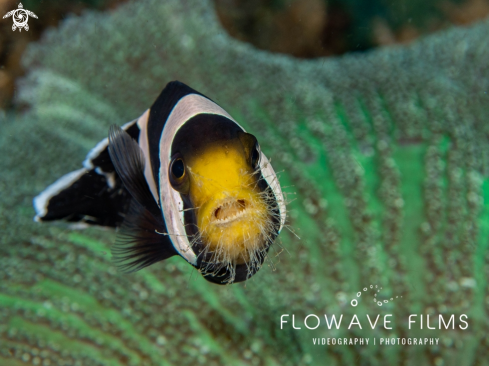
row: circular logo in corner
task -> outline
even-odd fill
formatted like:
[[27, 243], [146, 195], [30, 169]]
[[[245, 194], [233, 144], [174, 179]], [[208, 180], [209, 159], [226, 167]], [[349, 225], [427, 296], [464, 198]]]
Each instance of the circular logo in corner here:
[[37, 15], [30, 11], [23, 8], [23, 4], [19, 3], [18, 8], [9, 12], [3, 16], [4, 19], [10, 17], [11, 15], [13, 19], [13, 23], [12, 30], [14, 31], [19, 28], [19, 33], [23, 28], [27, 31], [29, 30], [28, 21], [29, 16], [33, 17], [37, 19]]

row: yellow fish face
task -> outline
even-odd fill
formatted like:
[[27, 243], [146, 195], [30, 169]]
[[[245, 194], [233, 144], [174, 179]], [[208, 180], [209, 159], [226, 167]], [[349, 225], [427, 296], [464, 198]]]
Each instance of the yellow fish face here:
[[[173, 187], [181, 193], [187, 209], [192, 210], [192, 215], [187, 215], [186, 225], [195, 226], [197, 232], [192, 242], [201, 248], [197, 250], [205, 264], [200, 266], [203, 272], [215, 273], [223, 269], [232, 274], [236, 266], [246, 266], [250, 274], [255, 272], [261, 265], [271, 243], [277, 234], [278, 208], [274, 194], [262, 176], [260, 168], [261, 151], [255, 137], [238, 129], [226, 130], [229, 125], [213, 125], [211, 132], [203, 131], [195, 137], [188, 139], [175, 139], [180, 149], [174, 150], [169, 169], [170, 181]], [[187, 130], [180, 131], [181, 135], [189, 136], [194, 126], [190, 125]], [[202, 124], [196, 126], [202, 128]]]
[[246, 159], [245, 150], [239, 144], [239, 140], [211, 146], [203, 153], [188, 163], [190, 183], [189, 197], [196, 210], [197, 225], [203, 242], [208, 250], [223, 260], [239, 264], [249, 262], [254, 252], [266, 246], [266, 236], [265, 223], [269, 220], [267, 207], [257, 183], [257, 171], [251, 167], [250, 160]]

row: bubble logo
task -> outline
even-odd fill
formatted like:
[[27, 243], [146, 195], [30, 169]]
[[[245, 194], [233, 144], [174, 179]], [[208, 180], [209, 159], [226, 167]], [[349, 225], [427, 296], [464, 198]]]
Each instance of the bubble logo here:
[[[382, 306], [384, 304], [394, 300], [394, 298], [390, 298], [390, 300], [382, 300], [377, 299], [377, 295], [383, 287], [378, 288], [378, 285], [370, 285], [369, 288], [365, 287], [364, 289], [363, 287], [363, 292], [367, 292], [370, 287], [370, 292], [374, 292], [373, 299], [373, 300], [378, 306]], [[358, 291], [356, 295], [357, 298], [355, 298], [351, 300], [351, 306], [356, 307], [358, 304], [358, 300], [356, 299], [361, 297], [362, 293], [362, 291]], [[399, 296], [394, 297], [399, 299]]]
[[27, 32], [29, 29], [28, 22], [29, 16], [36, 18], [39, 18], [34, 13], [28, 10], [24, 9], [22, 4], [20, 3], [19, 2], [18, 8], [9, 12], [5, 15], [4, 14], [3, 19], [7, 18], [11, 16], [12, 16], [14, 25], [13, 23], [12, 30], [14, 31], [18, 28], [20, 33], [23, 27]]

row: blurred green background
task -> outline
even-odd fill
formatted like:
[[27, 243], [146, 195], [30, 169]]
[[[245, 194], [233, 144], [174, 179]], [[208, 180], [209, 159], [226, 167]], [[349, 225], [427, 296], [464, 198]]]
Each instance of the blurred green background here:
[[[261, 49], [289, 54], [302, 58], [309, 58], [334, 55], [366, 50], [383, 45], [406, 44], [421, 36], [455, 25], [467, 25], [484, 18], [489, 14], [489, 0], [401, 0], [395, 1], [377, 0], [214, 0], [215, 9], [222, 25], [230, 35], [240, 40], [248, 42]], [[77, 1], [27, 0], [22, 3], [40, 18], [30, 22], [31, 31], [18, 34], [10, 32], [11, 25], [7, 20], [0, 23], [0, 108], [5, 109], [13, 107], [12, 101], [15, 85], [15, 79], [25, 73], [19, 61], [26, 45], [30, 42], [38, 39], [46, 28], [55, 27], [65, 18], [74, 14], [80, 14], [86, 9], [107, 10], [113, 9], [127, 0], [81, 0]], [[1, 15], [17, 7], [18, 2], [11, 0], [0, 0], [0, 9]]]

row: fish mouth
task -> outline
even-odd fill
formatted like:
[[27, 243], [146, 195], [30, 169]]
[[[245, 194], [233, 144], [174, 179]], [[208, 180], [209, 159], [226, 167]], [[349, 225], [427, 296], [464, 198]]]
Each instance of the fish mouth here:
[[244, 199], [232, 199], [224, 202], [218, 206], [213, 210], [212, 217], [212, 222], [217, 225], [223, 225], [228, 224], [237, 220], [245, 216], [250, 212], [251, 206], [250, 202]]

